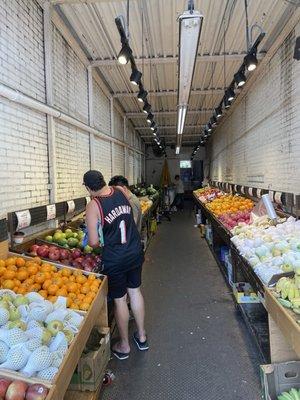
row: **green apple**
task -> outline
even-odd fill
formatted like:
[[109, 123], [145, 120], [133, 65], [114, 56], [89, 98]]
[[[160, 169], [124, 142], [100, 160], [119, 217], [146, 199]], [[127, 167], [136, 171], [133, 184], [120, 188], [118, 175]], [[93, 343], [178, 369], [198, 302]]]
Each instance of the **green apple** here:
[[92, 253], [93, 249], [93, 248], [88, 245], [87, 244], [84, 248], [84, 253], [87, 254]]
[[21, 315], [19, 311], [16, 307], [12, 306], [11, 306], [9, 310], [10, 317], [9, 318], [10, 321], [15, 321], [20, 319], [21, 317]]
[[53, 237], [50, 235], [49, 235], [45, 237], [45, 241], [50, 242], [54, 241], [53, 240]]
[[51, 336], [56, 336], [56, 335], [58, 332], [63, 330], [64, 326], [62, 322], [58, 320], [53, 320], [47, 324], [47, 328], [50, 332], [53, 335]]
[[14, 299], [13, 303], [15, 307], [17, 307], [21, 305], [25, 305], [29, 304], [29, 301], [27, 297], [21, 295], [19, 296], [18, 296]]
[[27, 326], [25, 322], [21, 320], [16, 320], [14, 321], [9, 321], [7, 325], [8, 329], [18, 328], [24, 331], [26, 331], [27, 327]]
[[42, 343], [43, 345], [47, 345], [50, 341], [52, 337], [52, 336], [51, 332], [47, 329], [44, 329], [43, 332], [42, 339]]

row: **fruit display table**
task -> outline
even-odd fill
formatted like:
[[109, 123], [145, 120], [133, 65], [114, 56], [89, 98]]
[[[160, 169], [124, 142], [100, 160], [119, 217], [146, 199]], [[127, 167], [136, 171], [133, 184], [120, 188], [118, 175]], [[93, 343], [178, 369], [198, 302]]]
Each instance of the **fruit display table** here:
[[[47, 381], [33, 377], [28, 378], [18, 372], [10, 371], [4, 369], [0, 369], [0, 376], [6, 378], [23, 380], [29, 384], [36, 383], [40, 383], [49, 388], [49, 392], [45, 400], [63, 400], [66, 393], [74, 371], [77, 365], [92, 330], [95, 326], [103, 328], [107, 328], [108, 324], [107, 311], [107, 279], [105, 276], [86, 272], [83, 273], [87, 276], [93, 275], [95, 280], [98, 276], [101, 280], [101, 283], [92, 302], [86, 312], [81, 312], [83, 319], [80, 325], [77, 333], [72, 340], [65, 355], [56, 375], [52, 381]], [[0, 260], [5, 260], [10, 257], [17, 257], [17, 260], [25, 260], [33, 262], [31, 257], [24, 257], [20, 258], [19, 255], [8, 251], [8, 243], [7, 240], [0, 242]], [[75, 398], [86, 399], [96, 399], [99, 391], [83, 393], [79, 392], [74, 393]], [[56, 264], [46, 263], [56, 269], [70, 270], [72, 273], [79, 270], [70, 267], [66, 267]]]
[[[232, 234], [224, 226], [208, 209], [199, 199], [194, 193], [194, 201], [196, 205], [207, 218], [212, 230], [212, 237], [208, 244], [229, 286], [231, 287], [239, 282], [244, 281], [249, 282], [261, 301], [261, 304], [242, 304], [236, 301], [236, 305], [240, 311], [247, 325], [255, 340], [264, 362], [279, 362], [291, 360], [298, 360], [300, 357], [300, 326], [297, 320], [297, 314], [282, 306], [274, 295], [272, 289], [268, 288], [255, 273], [253, 268], [250, 264], [240, 253], [236, 246], [231, 242]], [[220, 249], [223, 245], [228, 246], [231, 257], [232, 272], [229, 280], [227, 271], [224, 264], [220, 259]], [[292, 273], [285, 273], [274, 276], [274, 280], [270, 282], [270, 285], [274, 284], [283, 276], [288, 276]], [[265, 346], [267, 341], [270, 346]], [[252, 316], [256, 314], [257, 318]], [[236, 300], [235, 296], [232, 297]]]

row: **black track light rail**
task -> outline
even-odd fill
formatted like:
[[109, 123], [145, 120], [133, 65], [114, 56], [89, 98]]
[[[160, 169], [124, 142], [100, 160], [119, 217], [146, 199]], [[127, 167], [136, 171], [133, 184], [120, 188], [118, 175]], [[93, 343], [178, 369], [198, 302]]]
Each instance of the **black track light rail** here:
[[128, 38], [124, 29], [121, 17], [115, 18], [115, 23], [117, 27], [119, 33], [122, 46], [122, 49], [127, 49], [128, 56], [130, 63], [132, 72], [132, 76], [138, 77], [138, 81], [135, 81], [139, 88], [138, 99], [144, 103], [143, 112], [147, 114], [147, 118], [151, 117], [151, 128], [153, 132], [154, 136], [154, 141], [159, 150], [165, 155], [165, 149], [160, 138], [157, 133], [157, 127], [154, 119], [154, 115], [151, 112], [151, 106], [147, 100], [148, 91], [147, 93], [142, 82], [142, 73], [138, 69], [134, 59], [132, 50], [129, 44]]
[[235, 78], [239, 74], [244, 74], [246, 70], [246, 64], [245, 59], [246, 61], [247, 56], [252, 55], [256, 56], [257, 52], [257, 48], [265, 36], [266, 32], [261, 32], [249, 50], [244, 58], [243, 62], [236, 73], [234, 74], [234, 78], [225, 90], [225, 93], [220, 103], [215, 109], [213, 116], [209, 120], [204, 129], [201, 135], [199, 143], [194, 147], [191, 157], [191, 161], [193, 159], [199, 149], [204, 146], [206, 141], [211, 135], [212, 128], [216, 126], [218, 118], [224, 113], [222, 112], [223, 104], [225, 109], [229, 108], [232, 102], [228, 98], [228, 94], [234, 91], [235, 85], [239, 86], [238, 85]]

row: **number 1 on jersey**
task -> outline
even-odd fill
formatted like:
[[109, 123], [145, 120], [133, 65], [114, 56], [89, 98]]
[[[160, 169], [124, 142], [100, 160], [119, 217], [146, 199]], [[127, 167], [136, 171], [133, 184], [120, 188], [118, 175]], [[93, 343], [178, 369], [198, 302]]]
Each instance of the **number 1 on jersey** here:
[[119, 227], [121, 231], [121, 244], [125, 244], [127, 242], [126, 231], [126, 224], [124, 220], [122, 220], [119, 225]]

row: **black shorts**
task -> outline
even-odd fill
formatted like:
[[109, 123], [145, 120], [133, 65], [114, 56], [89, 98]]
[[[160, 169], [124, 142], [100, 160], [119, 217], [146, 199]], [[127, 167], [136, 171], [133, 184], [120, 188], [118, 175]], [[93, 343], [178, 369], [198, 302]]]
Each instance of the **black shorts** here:
[[122, 298], [127, 292], [128, 288], [134, 289], [135, 288], [140, 288], [141, 284], [142, 264], [138, 267], [121, 273], [108, 274], [108, 297], [111, 299]]

